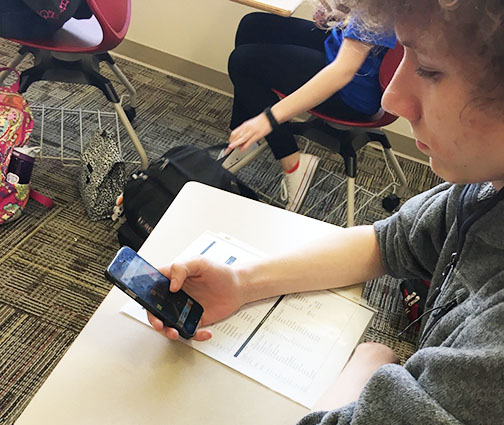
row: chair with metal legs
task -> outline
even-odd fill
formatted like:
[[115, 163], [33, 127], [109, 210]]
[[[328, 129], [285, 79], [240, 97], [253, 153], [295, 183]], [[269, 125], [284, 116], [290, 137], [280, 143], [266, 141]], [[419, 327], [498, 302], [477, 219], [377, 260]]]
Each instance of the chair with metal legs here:
[[[398, 205], [407, 188], [407, 181], [398, 161], [392, 149], [386, 134], [380, 128], [390, 124], [398, 118], [382, 109], [367, 121], [349, 121], [321, 114], [314, 110], [307, 111], [313, 116], [307, 121], [291, 123], [294, 133], [318, 143], [337, 153], [343, 158], [347, 180], [347, 226], [353, 226], [355, 221], [355, 181], [357, 170], [357, 161], [356, 152], [370, 142], [379, 142], [399, 181], [398, 190], [394, 193], [390, 194], [383, 199], [382, 204], [387, 211], [393, 211]], [[388, 51], [383, 59], [379, 74], [379, 78], [382, 89], [385, 90], [402, 58], [403, 52], [402, 46], [398, 44], [395, 48]], [[273, 91], [281, 97], [286, 96], [273, 88]]]
[[[32, 83], [43, 80], [92, 85], [100, 89], [113, 106], [120, 120], [132, 141], [134, 146], [140, 157], [142, 167], [146, 168], [148, 164], [147, 156], [131, 124], [136, 114], [137, 92], [116, 64], [114, 60], [108, 52], [117, 46], [124, 38], [128, 30], [131, 14], [131, 0], [86, 0], [93, 15], [90, 19], [84, 20], [71, 19], [49, 39], [33, 41], [13, 40], [21, 45], [18, 54], [7, 66], [15, 69], [29, 53], [34, 56], [34, 66], [21, 72], [20, 92], [25, 92]], [[99, 64], [105, 62], [117, 77], [125, 86], [129, 95], [129, 107], [123, 108], [119, 97], [110, 80], [100, 73]], [[0, 85], [4, 81], [9, 72], [0, 73]]]

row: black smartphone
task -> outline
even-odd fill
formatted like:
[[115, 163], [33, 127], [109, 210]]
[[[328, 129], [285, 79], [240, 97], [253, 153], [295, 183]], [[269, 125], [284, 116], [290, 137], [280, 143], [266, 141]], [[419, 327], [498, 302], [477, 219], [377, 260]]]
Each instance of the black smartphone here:
[[202, 306], [182, 290], [175, 293], [170, 292], [169, 287], [171, 281], [129, 247], [122, 247], [105, 271], [105, 277], [150, 312], [161, 320], [166, 326], [175, 328], [183, 338], [189, 339], [194, 335], [203, 312]]

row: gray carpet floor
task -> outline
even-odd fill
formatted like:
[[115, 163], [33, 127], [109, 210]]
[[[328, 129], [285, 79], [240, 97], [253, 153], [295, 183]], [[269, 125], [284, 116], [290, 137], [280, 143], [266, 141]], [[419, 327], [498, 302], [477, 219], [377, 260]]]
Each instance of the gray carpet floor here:
[[[115, 132], [121, 139], [125, 158], [132, 161], [138, 159], [123, 130], [117, 130], [114, 118], [108, 115], [112, 110], [102, 95], [95, 88], [43, 82], [34, 84], [25, 95], [35, 111], [36, 126], [31, 145], [41, 144], [41, 123], [44, 119], [43, 157], [60, 156], [65, 160], [41, 158], [37, 159], [32, 179], [33, 188], [54, 199], [56, 204], [50, 211], [31, 200], [23, 215], [17, 222], [0, 227], [0, 265], [2, 272], [0, 283], [0, 424], [11, 425], [46, 379], [110, 289], [110, 284], [103, 279], [103, 271], [118, 247], [114, 224], [108, 220], [93, 222], [87, 218], [77, 187], [78, 167], [73, 166], [81, 150], [79, 131], [81, 123], [77, 110], [81, 110], [84, 143], [100, 126]], [[118, 60], [119, 65], [138, 91], [139, 101], [135, 127], [151, 161], [173, 146], [191, 144], [203, 147], [226, 142], [232, 101], [229, 97], [124, 60]], [[411, 330], [400, 343], [395, 336], [407, 323], [394, 279], [382, 278], [366, 286], [364, 294], [370, 304], [380, 309], [364, 339], [382, 342], [394, 348], [404, 363], [414, 350], [416, 335]], [[334, 205], [344, 198], [344, 187], [324, 199], [342, 175], [342, 162], [339, 157], [305, 140], [300, 140], [301, 147], [322, 157], [322, 163], [317, 173], [316, 182], [300, 212], [340, 225], [344, 224], [344, 208], [332, 212]], [[261, 200], [282, 206], [278, 193], [279, 168], [270, 154], [265, 153], [238, 173], [242, 179], [261, 192]], [[375, 192], [391, 181], [380, 151], [367, 147], [359, 152], [358, 184]], [[399, 159], [411, 186], [407, 198], [440, 182], [426, 166], [407, 160]], [[359, 213], [357, 223], [369, 223], [387, 216], [378, 198]], [[6, 64], [15, 54], [17, 46], [8, 42], [0, 42], [0, 64]], [[128, 171], [133, 171], [138, 166], [131, 164]], [[102, 116], [95, 111], [105, 111]]]

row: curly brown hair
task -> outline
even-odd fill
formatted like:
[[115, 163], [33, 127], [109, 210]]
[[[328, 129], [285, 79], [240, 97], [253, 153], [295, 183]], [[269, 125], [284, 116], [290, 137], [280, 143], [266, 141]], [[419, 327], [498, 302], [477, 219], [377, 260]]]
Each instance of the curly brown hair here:
[[[396, 22], [407, 20], [415, 23], [418, 28], [435, 21], [440, 23], [441, 32], [440, 37], [444, 37], [452, 52], [467, 63], [476, 64], [476, 69], [469, 66], [464, 68], [469, 72], [473, 73], [468, 77], [477, 84], [475, 88], [479, 93], [480, 100], [504, 103], [504, 0], [317, 0], [325, 7], [359, 16], [365, 26], [370, 30], [381, 29], [391, 29]], [[475, 79], [474, 72], [478, 74]]]

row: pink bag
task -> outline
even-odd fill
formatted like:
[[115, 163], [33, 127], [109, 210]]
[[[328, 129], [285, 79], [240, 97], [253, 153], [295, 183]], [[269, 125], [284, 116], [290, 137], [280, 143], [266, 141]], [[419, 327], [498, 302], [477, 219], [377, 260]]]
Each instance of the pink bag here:
[[[9, 165], [14, 148], [26, 145], [32, 132], [34, 124], [33, 116], [27, 102], [18, 92], [20, 75], [16, 70], [9, 68], [0, 68], [0, 72], [5, 71], [10, 71], [17, 74], [17, 81], [9, 87], [0, 87], [0, 224], [12, 221], [20, 217], [22, 211], [26, 205], [30, 196], [30, 188], [29, 183], [25, 184], [19, 184], [15, 182], [9, 182], [7, 178]], [[42, 197], [42, 203], [48, 207], [52, 206], [52, 201], [48, 198]]]

